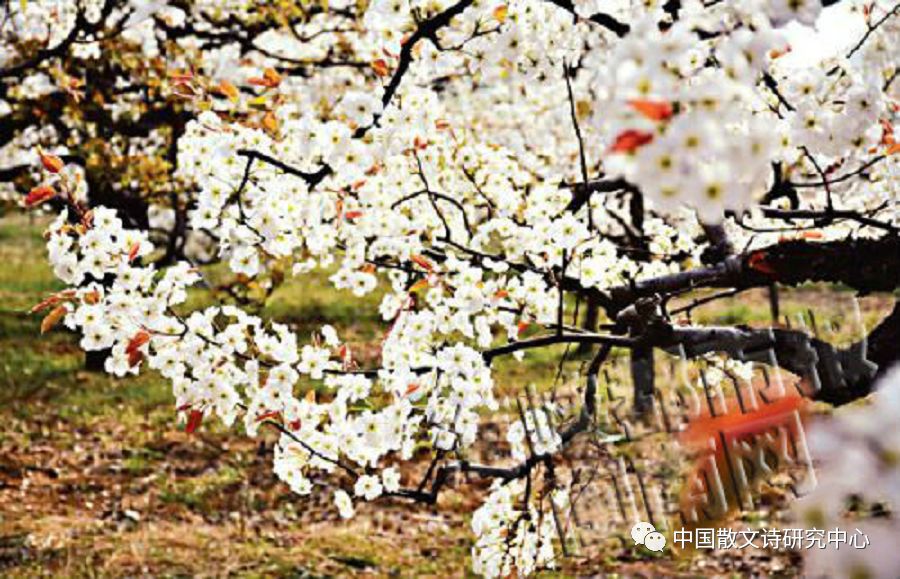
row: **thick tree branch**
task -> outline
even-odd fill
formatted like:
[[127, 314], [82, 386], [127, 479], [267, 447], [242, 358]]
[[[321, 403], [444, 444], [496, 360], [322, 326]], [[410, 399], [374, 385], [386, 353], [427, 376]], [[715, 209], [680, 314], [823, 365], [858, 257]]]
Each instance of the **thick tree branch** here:
[[[621, 38], [627, 35], [630, 31], [630, 26], [603, 12], [598, 12], [589, 16], [587, 20], [603, 27], [610, 31], [618, 37]], [[553, 4], [578, 17], [573, 0], [548, 0]]]
[[719, 288], [742, 289], [768, 286], [775, 282], [786, 285], [794, 286], [809, 282], [841, 283], [864, 294], [879, 291], [894, 291], [900, 282], [900, 237], [889, 234], [877, 239], [848, 239], [826, 242], [811, 242], [804, 240], [786, 241], [767, 248], [729, 257], [718, 264], [640, 281], [631, 285], [618, 287], [606, 292], [605, 307], [613, 316], [640, 297], [680, 293], [699, 288]]

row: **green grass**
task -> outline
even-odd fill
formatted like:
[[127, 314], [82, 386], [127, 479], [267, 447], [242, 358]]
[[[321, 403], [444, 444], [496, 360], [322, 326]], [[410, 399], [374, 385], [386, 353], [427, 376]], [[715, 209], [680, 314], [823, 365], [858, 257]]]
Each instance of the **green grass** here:
[[45, 253], [41, 231], [43, 220], [34, 222], [23, 216], [8, 216], [0, 219], [0, 318], [0, 349], [4, 354], [0, 359], [0, 402], [28, 398], [43, 390], [56, 388], [69, 381], [72, 374], [80, 365], [77, 354], [67, 338], [57, 335], [40, 338], [40, 318], [26, 314], [29, 309], [48, 294], [62, 288], [43, 258]]
[[373, 332], [384, 324], [378, 313], [378, 307], [384, 294], [383, 290], [373, 292], [360, 298], [355, 296], [348, 290], [337, 291], [333, 288], [328, 278], [331, 272], [316, 271], [305, 275], [301, 278], [290, 279], [272, 293], [267, 301], [262, 313], [267, 317], [305, 325], [330, 323], [339, 328], [352, 326], [366, 333]]
[[0, 218], [0, 294], [0, 312], [6, 313], [27, 311], [34, 303], [34, 299], [62, 288], [62, 284], [56, 280], [46, 262], [46, 251], [42, 234], [43, 227], [47, 224], [45, 219], [33, 219], [17, 215]]
[[[335, 270], [331, 268], [311, 272], [285, 280], [266, 298], [260, 307], [254, 307], [262, 317], [291, 324], [301, 332], [311, 332], [326, 324], [331, 324], [345, 333], [349, 332], [354, 339], [373, 339], [386, 325], [378, 313], [378, 307], [385, 293], [383, 286], [363, 297], [354, 296], [349, 290], [336, 290], [329, 279]], [[189, 288], [188, 299], [181, 309], [186, 312], [217, 304], [217, 294], [206, 287]], [[209, 286], [216, 288], [235, 279], [224, 263], [202, 267], [204, 278]], [[221, 293], [222, 299], [229, 299], [227, 295]]]
[[144, 475], [150, 472], [155, 464], [165, 459], [165, 454], [159, 451], [148, 448], [138, 448], [127, 457], [123, 462], [123, 467], [129, 472], [136, 476]]
[[161, 490], [159, 497], [165, 503], [182, 505], [193, 511], [209, 515], [215, 506], [215, 499], [219, 493], [226, 492], [233, 487], [238, 486], [243, 478], [244, 473], [228, 464], [219, 468], [184, 481], [174, 483], [167, 480], [160, 480]]

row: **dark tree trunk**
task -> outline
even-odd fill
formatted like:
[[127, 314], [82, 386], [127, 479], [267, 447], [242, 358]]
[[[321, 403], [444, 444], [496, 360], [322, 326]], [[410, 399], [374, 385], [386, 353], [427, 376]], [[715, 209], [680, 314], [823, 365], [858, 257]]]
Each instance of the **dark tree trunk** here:
[[634, 411], [637, 416], [645, 416], [652, 410], [655, 386], [654, 350], [652, 346], [642, 346], [632, 349], [630, 362], [634, 397]]
[[[583, 329], [589, 332], [596, 332], [599, 323], [600, 309], [600, 304], [596, 295], [589, 295], [587, 298], [586, 309], [582, 325]], [[578, 356], [587, 356], [592, 350], [592, 345], [588, 343], [580, 343], [576, 351]]]
[[87, 351], [85, 353], [85, 362], [84, 366], [85, 370], [95, 372], [103, 372], [105, 369], [105, 361], [111, 354], [111, 349], [103, 349], [105, 350]]

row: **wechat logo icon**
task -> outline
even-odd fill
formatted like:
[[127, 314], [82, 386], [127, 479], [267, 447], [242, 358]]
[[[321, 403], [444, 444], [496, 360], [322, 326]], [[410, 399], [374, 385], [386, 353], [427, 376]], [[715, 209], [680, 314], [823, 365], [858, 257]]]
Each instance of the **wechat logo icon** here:
[[666, 544], [666, 540], [665, 536], [655, 530], [652, 524], [645, 522], [638, 522], [632, 527], [631, 534], [632, 538], [636, 544], [643, 544], [648, 550], [656, 552], [661, 552]]

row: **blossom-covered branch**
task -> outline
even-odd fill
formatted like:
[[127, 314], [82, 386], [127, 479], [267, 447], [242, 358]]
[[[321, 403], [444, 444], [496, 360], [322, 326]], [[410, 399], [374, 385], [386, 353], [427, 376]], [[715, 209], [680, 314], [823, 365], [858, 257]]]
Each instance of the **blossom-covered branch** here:
[[[525, 574], [553, 564], [558, 511], [571, 505], [558, 475], [566, 450], [582, 439], [604, 444], [596, 428], [598, 377], [614, 351], [629, 357], [638, 415], [653, 408], [657, 356], [726, 360], [745, 375], [755, 365], [778, 365], [806, 380], [810, 396], [839, 405], [866, 395], [896, 357], [897, 308], [861, 341], [843, 349], [795, 329], [694, 325], [692, 310], [750, 289], [819, 282], [842, 285], [859, 293], [895, 292], [900, 276], [896, 86], [897, 55], [890, 42], [899, 25], [894, 5], [846, 0], [831, 7], [856, 28], [841, 44], [815, 27], [822, 4], [779, 1], [614, 3], [519, 0], [460, 1], [375, 0], [364, 7], [335, 0], [295, 6], [284, 14], [252, 5], [178, 2], [136, 24], [142, 4], [129, 3], [113, 14], [116, 33], [156, 47], [161, 57], [146, 73], [106, 84], [102, 98], [121, 103], [112, 112], [78, 104], [89, 85], [66, 84], [71, 114], [106, 128], [115, 147], [160, 147], [179, 237], [198, 232], [205, 243], [170, 242], [162, 253], [155, 248], [150, 219], [131, 219], [125, 202], [132, 187], [97, 178], [96, 157], [84, 154], [85, 168], [66, 163], [68, 151], [18, 145], [35, 165], [35, 183], [24, 196], [27, 206], [56, 205], [63, 211], [47, 230], [49, 261], [67, 288], [37, 305], [48, 329], [59, 322], [79, 332], [85, 351], [110, 351], [104, 368], [120, 377], [149, 368], [171, 382], [178, 409], [192, 432], [214, 416], [255, 436], [264, 425], [278, 432], [273, 469], [297, 494], [330, 491], [342, 517], [354, 515], [353, 501], [397, 497], [433, 503], [465, 474], [492, 481], [489, 495], [474, 516], [473, 568], [489, 577]], [[373, 354], [360, 360], [340, 329], [326, 325], [307, 337], [283, 322], [258, 315], [260, 305], [285, 278], [325, 271], [334, 288], [360, 297], [382, 289], [379, 313], [385, 327]], [[499, 398], [497, 359], [550, 352], [564, 363], [573, 345], [592, 356], [573, 385], [579, 400], [569, 412], [514, 383], [514, 404]], [[470, 457], [486, 417], [506, 417], [507, 456], [498, 463], [480, 464]], [[234, 280], [213, 305], [195, 308], [186, 303], [189, 289], [205, 282], [199, 263], [225, 263]], [[402, 473], [398, 465], [424, 453], [428, 467], [419, 479]], [[22, 111], [11, 114], [6, 134], [25, 134]], [[816, 41], [792, 33], [799, 25]]]

